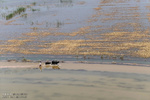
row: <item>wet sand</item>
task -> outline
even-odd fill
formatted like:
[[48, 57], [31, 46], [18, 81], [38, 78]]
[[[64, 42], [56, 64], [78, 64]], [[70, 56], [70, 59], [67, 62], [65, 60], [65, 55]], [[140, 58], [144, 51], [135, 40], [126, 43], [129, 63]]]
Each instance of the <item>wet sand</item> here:
[[[15, 96], [11, 94], [24, 93], [26, 96], [26, 98], [20, 97], [21, 100], [31, 100], [29, 99], [35, 100], [33, 99], [40, 100], [71, 100], [149, 100], [150, 98], [149, 94], [150, 94], [150, 78], [149, 70], [150, 72], [150, 67], [138, 66], [117, 65], [115, 64], [87, 64], [70, 62], [62, 63], [60, 65], [61, 70], [54, 70], [50, 68], [43, 68], [42, 73], [38, 67], [38, 63], [34, 63], [6, 62], [0, 62], [1, 66], [0, 75], [0, 85], [1, 89], [0, 93], [1, 95], [1, 99], [4, 100], [12, 97], [14, 100], [19, 99]], [[22, 65], [24, 65], [20, 68], [18, 67]], [[7, 96], [4, 95], [7, 94]]]

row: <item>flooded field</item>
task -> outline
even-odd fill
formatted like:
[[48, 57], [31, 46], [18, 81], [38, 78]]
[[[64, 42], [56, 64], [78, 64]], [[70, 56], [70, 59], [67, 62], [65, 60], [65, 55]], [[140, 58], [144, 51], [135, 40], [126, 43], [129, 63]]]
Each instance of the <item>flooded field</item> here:
[[[147, 69], [150, 65], [150, 0], [0, 0], [0, 61], [5, 60], [3, 65], [1, 63], [0, 78], [0, 97], [2, 100], [13, 99], [29, 100], [33, 99], [40, 100], [84, 100], [150, 100], [150, 76]], [[56, 59], [65, 64], [63, 65], [60, 70], [55, 70], [43, 68], [42, 72], [38, 67], [39, 61], [45, 62], [47, 59], [52, 60]], [[86, 65], [74, 66], [77, 67], [82, 67], [78, 69], [65, 69], [62, 67], [71, 66], [72, 68], [73, 64], [68, 65], [67, 61], [75, 61], [75, 63], [86, 63]], [[87, 64], [92, 70], [94, 62], [98, 63], [96, 68], [105, 68], [109, 70], [104, 70], [88, 71], [86, 68]], [[33, 69], [31, 65], [27, 63], [19, 64], [22, 60], [31, 62], [35, 64]], [[141, 68], [142, 73], [134, 73], [132, 67], [136, 69]], [[11, 61], [15, 63], [17, 65], [11, 65]], [[101, 65], [99, 64], [109, 64], [109, 66]], [[123, 67], [123, 65], [133, 65], [131, 66]], [[30, 67], [20, 67], [26, 65], [26, 64]], [[120, 66], [116, 68], [117, 63]], [[119, 67], [123, 69], [120, 72]], [[119, 70], [118, 73], [114, 70]], [[129, 73], [124, 72], [129, 70]], [[115, 63], [114, 67], [111, 66]]]
[[[110, 56], [113, 58], [117, 57], [122, 58], [125, 56], [133, 57], [146, 58], [150, 58], [150, 16], [149, 11], [150, 13], [150, 0], [31, 0], [33, 1], [27, 0], [0, 0], [0, 54], [32, 54], [39, 55], [37, 54], [64, 55], [81, 55], [85, 56], [94, 55], [101, 56], [102, 58], [106, 56]], [[23, 8], [23, 11], [19, 12], [19, 8]]]

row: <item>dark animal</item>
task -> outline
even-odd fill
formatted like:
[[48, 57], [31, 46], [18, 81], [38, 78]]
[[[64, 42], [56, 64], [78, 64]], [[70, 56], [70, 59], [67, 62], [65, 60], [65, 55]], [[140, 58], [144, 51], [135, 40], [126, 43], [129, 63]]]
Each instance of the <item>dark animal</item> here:
[[44, 63], [46, 64], [45, 65], [51, 64], [52, 63], [48, 61]]
[[55, 60], [53, 60], [51, 64], [55, 65], [59, 63], [59, 61]]

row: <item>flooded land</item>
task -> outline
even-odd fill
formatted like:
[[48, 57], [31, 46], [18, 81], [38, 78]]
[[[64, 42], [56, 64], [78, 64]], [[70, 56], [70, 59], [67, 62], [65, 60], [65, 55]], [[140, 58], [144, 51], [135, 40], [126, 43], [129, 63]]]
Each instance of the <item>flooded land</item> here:
[[125, 56], [144, 58], [150, 58], [150, 16], [149, 11], [150, 13], [150, 0], [31, 0], [33, 1], [27, 0], [0, 0], [0, 54], [32, 54], [36, 55], [40, 54], [61, 55], [88, 55], [109, 56], [115, 57], [118, 56], [122, 57]]
[[[150, 0], [0, 0], [0, 99], [3, 100], [76, 100], [150, 100], [150, 24]], [[51, 61], [56, 59], [60, 61], [60, 70], [44, 67], [45, 61]], [[41, 66], [39, 68], [39, 61]]]

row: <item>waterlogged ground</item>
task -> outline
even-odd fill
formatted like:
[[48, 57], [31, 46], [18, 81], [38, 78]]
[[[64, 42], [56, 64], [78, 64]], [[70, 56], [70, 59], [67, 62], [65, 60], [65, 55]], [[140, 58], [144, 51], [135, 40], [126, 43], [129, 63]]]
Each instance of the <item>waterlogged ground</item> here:
[[[64, 100], [68, 99], [75, 100], [79, 99], [82, 100], [116, 100], [149, 100], [150, 98], [149, 93], [150, 95], [150, 75], [125, 73], [107, 72], [97, 71], [75, 70], [67, 70], [59, 69], [61, 70], [44, 69], [41, 73], [39, 69], [34, 68], [27, 68], [17, 69], [5, 68], [0, 70], [0, 86], [1, 88], [0, 95], [1, 100], [11, 99], [16, 100], [16, 99], [27, 100], [33, 99], [40, 100], [60, 100], [58, 99]], [[21, 96], [22, 92], [24, 94]], [[18, 94], [18, 98], [17, 99], [17, 94]]]
[[[6, 54], [10, 53], [12, 54], [16, 53], [23, 54], [39, 54], [70, 55], [95, 55], [124, 56], [130, 56], [148, 58], [150, 57], [150, 20], [150, 5], [149, 7], [150, 1], [148, 0], [43, 0], [31, 0], [0, 0], [0, 42], [1, 54]], [[20, 7], [25, 7], [26, 11], [6, 21], [6, 16], [14, 11]]]

